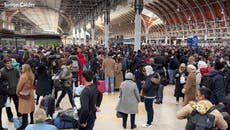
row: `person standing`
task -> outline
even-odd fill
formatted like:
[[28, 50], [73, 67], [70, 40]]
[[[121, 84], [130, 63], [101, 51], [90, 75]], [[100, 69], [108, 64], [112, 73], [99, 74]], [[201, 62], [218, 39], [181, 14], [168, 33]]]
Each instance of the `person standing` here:
[[109, 84], [110, 82], [111, 92], [113, 95], [114, 91], [114, 82], [115, 66], [115, 61], [116, 60], [112, 59], [112, 55], [114, 54], [110, 53], [109, 53], [107, 57], [103, 60], [102, 67], [103, 70], [105, 75], [105, 80], [106, 94], [108, 94], [109, 88]]
[[191, 64], [187, 66], [187, 70], [189, 74], [188, 75], [186, 83], [184, 86], [184, 89], [183, 87], [182, 91], [184, 94], [184, 105], [186, 105], [191, 101], [195, 100], [196, 88], [196, 67], [193, 65]]
[[3, 79], [2, 75], [1, 77], [1, 72], [0, 74], [0, 130], [8, 130], [5, 128], [3, 128], [2, 123], [2, 109], [5, 105], [7, 98], [7, 93], [6, 95], [7, 91], [8, 84], [7, 80]]
[[224, 67], [225, 67], [223, 63], [219, 62], [216, 62], [214, 68], [214, 70], [209, 73], [209, 75], [212, 79], [213, 80], [212, 82], [211, 91], [212, 89], [212, 94], [210, 100], [213, 104], [222, 104], [222, 101], [223, 99], [226, 95], [226, 87], [224, 79], [224, 75], [223, 70], [224, 72]]
[[184, 94], [182, 92], [183, 86], [184, 86], [186, 82], [186, 78], [188, 74], [187, 73], [186, 68], [186, 64], [184, 63], [182, 63], [179, 68], [180, 69], [176, 70], [175, 77], [176, 81], [174, 95], [176, 98], [176, 104], [179, 104], [179, 99], [180, 97], [184, 98]]
[[80, 63], [80, 67], [78, 72], [78, 76], [80, 84], [81, 86], [83, 82], [82, 81], [82, 75], [84, 67], [86, 63], [86, 61], [83, 54], [81, 52], [80, 54], [79, 52], [78, 57]]
[[79, 121], [80, 125], [78, 130], [93, 130], [94, 125], [96, 118], [96, 112], [101, 110], [99, 110], [100, 103], [101, 105], [102, 98], [99, 98], [101, 95], [97, 88], [93, 83], [93, 73], [89, 70], [87, 70], [83, 72], [83, 84], [85, 87], [81, 94], [80, 99], [81, 107], [79, 111]]
[[115, 71], [115, 89], [120, 89], [121, 82], [123, 81], [123, 77], [121, 69], [122, 69], [121, 58], [122, 57], [118, 57], [116, 58]]
[[125, 74], [125, 79], [126, 80], [121, 83], [120, 92], [120, 99], [118, 104], [116, 108], [117, 111], [122, 113], [123, 117], [123, 128], [126, 129], [127, 123], [127, 119], [129, 113], [131, 117], [131, 129], [135, 129], [136, 128], [135, 119], [135, 114], [138, 113], [138, 103], [140, 102], [140, 98], [138, 89], [136, 84], [133, 80], [134, 77], [132, 73], [130, 72]]
[[147, 112], [147, 123], [142, 126], [145, 127], [151, 127], [152, 125], [154, 115], [153, 104], [153, 100], [156, 99], [156, 98], [160, 84], [160, 79], [161, 79], [159, 74], [158, 73], [154, 73], [153, 68], [151, 66], [147, 65], [146, 67], [145, 65], [143, 72], [144, 70], [144, 74], [146, 77], [145, 83], [143, 85], [143, 92], [145, 108]]
[[[35, 77], [29, 64], [25, 64], [23, 65], [22, 66], [22, 74], [20, 78], [18, 83], [16, 92], [19, 97], [19, 105], [18, 107], [19, 111], [22, 115], [22, 125], [19, 129], [18, 127], [17, 130], [21, 130], [25, 129], [28, 123], [28, 114], [30, 114], [30, 118], [31, 122], [30, 122], [32, 125], [33, 121], [33, 113], [35, 109], [35, 104], [34, 97], [33, 86], [35, 78]], [[23, 91], [27, 91], [29, 96], [29, 97], [25, 99], [26, 98], [21, 97], [20, 94]]]
[[[19, 117], [21, 117], [21, 115], [18, 111], [18, 96], [16, 94], [16, 89], [18, 82], [18, 80], [20, 76], [19, 72], [16, 68], [12, 67], [11, 60], [10, 58], [5, 58], [3, 61], [5, 66], [1, 70], [2, 77], [7, 80], [8, 84], [9, 84], [9, 88], [7, 90], [7, 96], [11, 98], [11, 100], [12, 98], [16, 109], [17, 115]], [[10, 107], [6, 107], [7, 116], [9, 121], [12, 122], [13, 122], [13, 114]]]

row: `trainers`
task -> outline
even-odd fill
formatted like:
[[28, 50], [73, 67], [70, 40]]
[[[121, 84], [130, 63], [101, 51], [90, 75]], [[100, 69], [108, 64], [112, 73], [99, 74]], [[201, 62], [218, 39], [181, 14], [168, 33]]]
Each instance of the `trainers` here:
[[147, 128], [152, 127], [152, 124], [144, 124], [141, 126]]
[[176, 104], [177, 106], [179, 103], [179, 101], [177, 101]]

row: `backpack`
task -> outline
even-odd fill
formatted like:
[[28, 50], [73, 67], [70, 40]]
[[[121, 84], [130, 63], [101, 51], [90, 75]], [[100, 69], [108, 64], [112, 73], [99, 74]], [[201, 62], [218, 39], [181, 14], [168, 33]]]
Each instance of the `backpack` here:
[[202, 115], [194, 109], [190, 115], [190, 117], [188, 119], [186, 126], [186, 130], [212, 130], [214, 127], [215, 116], [210, 114], [214, 109], [215, 111], [215, 107], [211, 107], [204, 115]]
[[72, 72], [78, 72], [80, 67], [81, 67], [80, 62], [79, 63], [78, 59], [76, 55], [71, 55], [70, 54], [69, 59], [72, 60]]
[[208, 89], [213, 90], [215, 86], [214, 85], [213, 77], [212, 77], [207, 74], [202, 74], [200, 86], [202, 88], [203, 87], [210, 88]]

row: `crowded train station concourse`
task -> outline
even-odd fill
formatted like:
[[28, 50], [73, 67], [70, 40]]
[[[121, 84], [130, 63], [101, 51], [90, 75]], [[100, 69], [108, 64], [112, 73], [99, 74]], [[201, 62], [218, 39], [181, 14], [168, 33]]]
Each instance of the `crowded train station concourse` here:
[[230, 0], [0, 0], [0, 130], [59, 130], [63, 129], [80, 130], [106, 130], [110, 129], [119, 130], [130, 129], [145, 130], [230, 130]]

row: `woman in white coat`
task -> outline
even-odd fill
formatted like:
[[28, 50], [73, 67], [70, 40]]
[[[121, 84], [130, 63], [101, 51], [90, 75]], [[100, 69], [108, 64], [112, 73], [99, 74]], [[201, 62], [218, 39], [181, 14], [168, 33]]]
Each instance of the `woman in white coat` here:
[[129, 72], [130, 73], [126, 73], [125, 77], [125, 81], [122, 82], [120, 88], [120, 99], [118, 104], [116, 108], [117, 111], [122, 113], [123, 123], [123, 128], [126, 128], [127, 124], [127, 120], [128, 114], [131, 114], [131, 129], [135, 129], [136, 128], [135, 121], [135, 114], [138, 113], [138, 103], [140, 102], [140, 98], [138, 89], [136, 83], [132, 80], [134, 76], [133, 75], [133, 74]]

